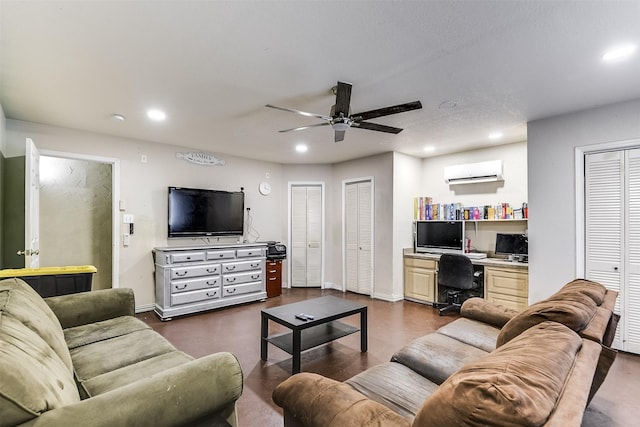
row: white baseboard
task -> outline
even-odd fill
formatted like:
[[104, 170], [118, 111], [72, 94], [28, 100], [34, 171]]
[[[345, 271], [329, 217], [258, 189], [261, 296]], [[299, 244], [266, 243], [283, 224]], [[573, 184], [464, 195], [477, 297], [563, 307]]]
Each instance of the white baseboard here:
[[135, 313], [140, 313], [144, 312], [153, 311], [155, 307], [155, 304], [147, 304], [145, 305], [136, 306], [135, 309]]

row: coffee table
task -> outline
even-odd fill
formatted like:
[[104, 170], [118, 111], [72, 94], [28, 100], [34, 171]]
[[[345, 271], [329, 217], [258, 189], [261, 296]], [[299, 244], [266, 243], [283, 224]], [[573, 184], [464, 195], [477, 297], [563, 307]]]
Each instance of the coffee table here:
[[[261, 360], [267, 360], [267, 347], [269, 343], [292, 355], [292, 374], [300, 373], [300, 366], [301, 352], [313, 348], [359, 331], [361, 340], [361, 352], [367, 352], [367, 306], [332, 296], [326, 296], [261, 310]], [[269, 320], [289, 328], [292, 331], [268, 336], [268, 324]], [[360, 329], [336, 320], [360, 313]], [[302, 313], [314, 316], [312, 320], [301, 320], [294, 316]]]

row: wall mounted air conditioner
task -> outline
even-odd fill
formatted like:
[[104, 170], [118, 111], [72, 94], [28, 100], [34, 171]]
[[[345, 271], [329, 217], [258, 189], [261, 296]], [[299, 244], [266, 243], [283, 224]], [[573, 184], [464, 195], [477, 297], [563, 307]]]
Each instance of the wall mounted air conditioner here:
[[503, 181], [503, 165], [502, 160], [495, 160], [476, 163], [448, 166], [444, 168], [444, 182], [451, 185], [456, 184], [462, 184], [488, 182]]

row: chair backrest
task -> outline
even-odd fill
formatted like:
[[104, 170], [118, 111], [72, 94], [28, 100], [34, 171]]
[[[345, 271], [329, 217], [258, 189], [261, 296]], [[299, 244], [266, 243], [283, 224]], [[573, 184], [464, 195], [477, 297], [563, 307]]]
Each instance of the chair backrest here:
[[474, 270], [472, 262], [467, 256], [460, 254], [443, 254], [440, 258], [438, 266], [438, 284], [445, 287], [459, 289], [473, 289], [479, 286], [474, 280]]

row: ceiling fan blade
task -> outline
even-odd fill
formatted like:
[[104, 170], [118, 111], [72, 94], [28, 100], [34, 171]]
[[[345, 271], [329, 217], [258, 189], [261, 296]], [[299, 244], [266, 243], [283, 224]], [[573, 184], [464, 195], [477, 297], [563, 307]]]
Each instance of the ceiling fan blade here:
[[331, 112], [335, 116], [339, 116], [341, 112], [346, 118], [349, 114], [352, 85], [348, 83], [337, 81], [336, 96], [335, 111]]
[[416, 101], [412, 102], [368, 111], [351, 115], [352, 118], [357, 121], [368, 120], [374, 118], [395, 114], [422, 108], [422, 105], [420, 101]]
[[267, 107], [272, 108], [284, 111], [291, 112], [303, 115], [305, 116], [318, 118], [329, 121], [333, 119], [331, 117], [318, 114], [301, 111], [289, 108], [276, 106], [269, 104], [268, 104], [264, 106]]
[[382, 125], [374, 123], [366, 122], [361, 122], [352, 124], [352, 128], [357, 128], [370, 130], [389, 133], [396, 134], [400, 133], [403, 129], [399, 128]]
[[340, 142], [344, 140], [345, 135], [346, 131], [342, 131], [336, 130], [335, 133], [335, 137], [334, 142]]
[[322, 123], [304, 126], [290, 129], [282, 130], [278, 131], [281, 133], [285, 133], [286, 132], [302, 130], [315, 127], [322, 126], [326, 126], [330, 124], [327, 122], [323, 123]]

